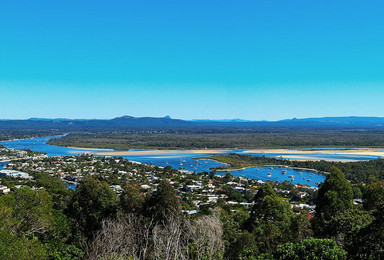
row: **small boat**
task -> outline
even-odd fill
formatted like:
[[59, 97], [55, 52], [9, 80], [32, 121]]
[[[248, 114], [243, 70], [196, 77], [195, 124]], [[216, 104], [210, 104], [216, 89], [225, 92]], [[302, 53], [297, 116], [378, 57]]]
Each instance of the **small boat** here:
[[308, 179], [306, 180], [309, 182], [312, 180]]
[[293, 178], [295, 177], [292, 175], [287, 176], [292, 179]]
[[270, 167], [271, 170], [274, 170], [273, 167]]
[[283, 175], [285, 175], [287, 172], [287, 170], [282, 170], [281, 173]]
[[294, 178], [291, 178], [290, 181], [294, 181]]
[[307, 178], [303, 177], [303, 181], [304, 180]]
[[271, 173], [267, 173], [267, 176], [270, 177], [273, 175]]

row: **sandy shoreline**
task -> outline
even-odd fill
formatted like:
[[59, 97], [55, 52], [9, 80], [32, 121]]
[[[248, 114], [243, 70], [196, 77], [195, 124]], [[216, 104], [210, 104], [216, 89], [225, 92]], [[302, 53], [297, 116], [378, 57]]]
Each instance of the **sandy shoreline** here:
[[[282, 149], [259, 149], [245, 150], [238, 154], [251, 154], [255, 155], [262, 154], [269, 154], [275, 157], [281, 157], [285, 159], [301, 161], [314, 160], [323, 160], [319, 157], [323, 156], [326, 157], [330, 155], [348, 156], [354, 155], [359, 156], [369, 156], [384, 157], [384, 149], [364, 148], [355, 148], [357, 149], [327, 150], [304, 150]], [[198, 149], [180, 150], [182, 149], [174, 150], [138, 150], [134, 151], [130, 150], [126, 151], [121, 151], [110, 149], [91, 148], [67, 147], [75, 150], [70, 153], [77, 154], [86, 152], [101, 156], [152, 156], [156, 157], [165, 156], [164, 158], [172, 154], [177, 154], [181, 156], [185, 154], [219, 154], [231, 152], [231, 149]], [[334, 159], [328, 158], [327, 161], [335, 161], [348, 162], [361, 161], [358, 159], [349, 158], [351, 159]]]
[[261, 153], [276, 154], [278, 157], [281, 153], [283, 157], [284, 159], [284, 154], [300, 155], [306, 158], [305, 155], [310, 156], [314, 154], [319, 155], [360, 155], [375, 156], [384, 157], [384, 151], [380, 149], [364, 148], [358, 148], [360, 149], [338, 150], [302, 150], [280, 149], [268, 149], [252, 150], [248, 150], [244, 151], [244, 153], [255, 154]]
[[[281, 158], [293, 161], [309, 161], [307, 160], [314, 161], [320, 161], [325, 159], [318, 158], [314, 156], [310, 155], [282, 155]], [[356, 159], [335, 159], [327, 158], [326, 161], [345, 162], [353, 162], [360, 161], [362, 160]]]
[[296, 167], [292, 167], [284, 165], [262, 165], [260, 166], [253, 166], [238, 168], [234, 169], [230, 168], [226, 169], [216, 169], [217, 172], [226, 172], [235, 171], [239, 171], [252, 168], [267, 167], [273, 167], [286, 168], [298, 170], [315, 172], [315, 173], [319, 174], [323, 174], [325, 175], [330, 174], [329, 172], [325, 172], [313, 169], [307, 168]]
[[110, 149], [104, 148], [106, 149], [100, 148], [90, 148], [74, 147], [67, 147], [67, 148], [79, 150], [94, 151], [114, 151], [114, 149]]
[[70, 153], [82, 153], [87, 152], [103, 156], [118, 156], [141, 155], [163, 155], [175, 153], [180, 154], [215, 154], [228, 152], [228, 150], [210, 149], [187, 150], [151, 150], [129, 151], [116, 151], [109, 149], [98, 149], [82, 148], [72, 147], [72, 149], [75, 149], [79, 151], [73, 151]]

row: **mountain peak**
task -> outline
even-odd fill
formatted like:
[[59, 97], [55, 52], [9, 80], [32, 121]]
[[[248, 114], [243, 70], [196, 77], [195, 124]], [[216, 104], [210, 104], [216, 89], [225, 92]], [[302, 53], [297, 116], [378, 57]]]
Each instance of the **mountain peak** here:
[[135, 117], [127, 115], [122, 115], [124, 116], [113, 118], [116, 119], [131, 119], [135, 118]]

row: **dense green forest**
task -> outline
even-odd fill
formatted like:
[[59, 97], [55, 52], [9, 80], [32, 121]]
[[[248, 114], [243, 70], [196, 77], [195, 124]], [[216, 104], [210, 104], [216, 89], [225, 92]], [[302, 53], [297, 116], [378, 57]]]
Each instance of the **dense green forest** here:
[[304, 147], [384, 147], [384, 131], [378, 130], [319, 129], [277, 128], [265, 128], [261, 129], [243, 129], [199, 130], [159, 131], [161, 130], [145, 131], [94, 131], [90, 133], [73, 133], [59, 139], [51, 139], [48, 144], [63, 146], [95, 148], [110, 148], [120, 150], [153, 148], [168, 149], [220, 148], [288, 148], [293, 147], [297, 148]]
[[17, 139], [25, 139], [37, 137], [53, 136], [57, 135], [61, 135], [65, 133], [65, 132], [55, 129], [51, 129], [47, 130], [43, 129], [14, 129], [2, 129], [0, 132], [0, 141], [5, 141]]
[[[175, 170], [169, 169], [165, 170], [155, 192], [151, 194], [145, 194], [134, 185], [128, 184], [124, 185], [121, 195], [114, 193], [102, 177], [85, 176], [75, 191], [67, 190], [62, 181], [47, 174], [35, 174], [36, 184], [20, 188], [0, 197], [0, 259], [243, 259], [381, 259], [384, 255], [384, 206], [382, 202], [384, 198], [384, 183], [380, 181], [374, 182], [366, 187], [362, 206], [352, 204], [353, 192], [350, 184], [339, 169], [332, 167], [326, 180], [317, 193], [316, 202], [317, 206], [314, 218], [310, 219], [305, 211], [295, 213], [286, 199], [278, 196], [272, 183], [266, 183], [258, 187], [252, 200], [253, 204], [250, 209], [222, 205], [211, 206], [197, 214], [192, 216], [184, 216], [181, 211], [181, 201], [173, 185], [165, 179], [175, 175]], [[228, 180], [234, 177], [227, 175]], [[197, 174], [190, 178], [198, 178]]]

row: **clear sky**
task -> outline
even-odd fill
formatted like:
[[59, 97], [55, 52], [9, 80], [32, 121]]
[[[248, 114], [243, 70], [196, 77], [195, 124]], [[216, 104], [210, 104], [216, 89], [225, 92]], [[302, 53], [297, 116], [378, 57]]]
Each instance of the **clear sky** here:
[[0, 118], [58, 117], [75, 118], [111, 118], [122, 115], [143, 116], [166, 116], [187, 119], [208, 118], [212, 119], [239, 118], [256, 120], [332, 116], [384, 116], [384, 1], [292, 0], [247, 0], [235, 1], [217, 0], [129, 1], [68, 0], [24, 1], [0, 1]]

